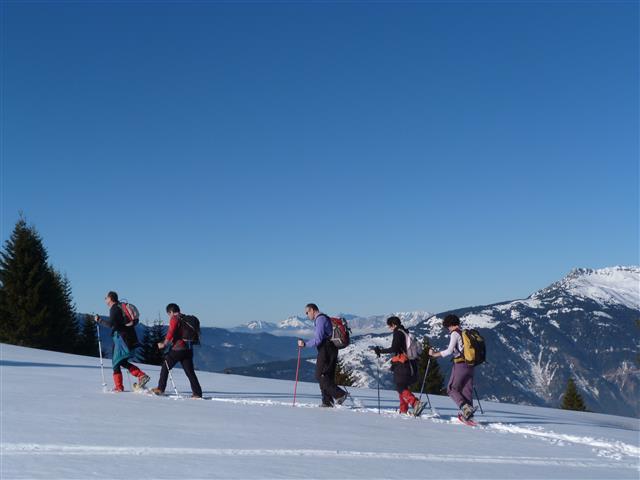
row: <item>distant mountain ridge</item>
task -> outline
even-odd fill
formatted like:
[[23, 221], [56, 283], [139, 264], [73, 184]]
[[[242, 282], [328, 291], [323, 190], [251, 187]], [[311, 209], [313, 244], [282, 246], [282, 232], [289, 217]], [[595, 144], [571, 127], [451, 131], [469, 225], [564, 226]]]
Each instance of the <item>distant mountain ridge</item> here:
[[[381, 333], [387, 331], [386, 319], [391, 315], [395, 315], [400, 317], [405, 325], [411, 327], [415, 325], [434, 314], [429, 312], [419, 311], [414, 312], [394, 312], [387, 314], [364, 317], [352, 314], [340, 313], [333, 314], [329, 312], [328, 315], [345, 318], [352, 331], [352, 335], [361, 335], [369, 333]], [[250, 322], [230, 329], [232, 331], [246, 333], [268, 333], [278, 336], [286, 336], [307, 337], [313, 335], [314, 329], [314, 322], [304, 317], [295, 315], [276, 323], [271, 322], [257, 321]]]

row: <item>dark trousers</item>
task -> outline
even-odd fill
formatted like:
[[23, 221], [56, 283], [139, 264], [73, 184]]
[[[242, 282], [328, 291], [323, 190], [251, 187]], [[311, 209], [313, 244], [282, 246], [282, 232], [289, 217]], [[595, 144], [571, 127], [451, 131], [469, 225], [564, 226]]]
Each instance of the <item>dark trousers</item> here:
[[202, 397], [202, 390], [194, 370], [193, 357], [193, 350], [189, 349], [183, 350], [171, 350], [165, 357], [163, 362], [158, 385], [158, 389], [164, 392], [166, 387], [169, 371], [174, 367], [176, 363], [180, 362], [184, 371], [188, 378], [191, 386], [192, 393], [197, 396]]
[[315, 376], [319, 383], [322, 396], [322, 402], [326, 405], [333, 405], [333, 400], [344, 396], [346, 392], [338, 387], [335, 382], [335, 375], [338, 357], [338, 349], [331, 341], [326, 341], [318, 347], [318, 353], [316, 365], [316, 371]]

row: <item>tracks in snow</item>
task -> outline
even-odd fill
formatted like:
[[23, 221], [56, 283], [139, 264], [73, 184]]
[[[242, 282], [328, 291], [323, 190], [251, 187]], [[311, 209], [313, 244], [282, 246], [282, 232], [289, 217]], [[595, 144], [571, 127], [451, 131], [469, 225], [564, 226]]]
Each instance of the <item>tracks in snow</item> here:
[[538, 466], [552, 466], [572, 468], [623, 468], [636, 469], [636, 466], [617, 462], [604, 462], [600, 459], [548, 457], [448, 455], [421, 453], [383, 452], [340, 450], [300, 449], [233, 449], [160, 447], [68, 445], [21, 443], [2, 443], [0, 447], [0, 454], [9, 456], [20, 455], [36, 456], [40, 455], [49, 456], [151, 456], [166, 457], [174, 455], [221, 457], [309, 457], [338, 459], [395, 460], [448, 463], [495, 464], [510, 464]]

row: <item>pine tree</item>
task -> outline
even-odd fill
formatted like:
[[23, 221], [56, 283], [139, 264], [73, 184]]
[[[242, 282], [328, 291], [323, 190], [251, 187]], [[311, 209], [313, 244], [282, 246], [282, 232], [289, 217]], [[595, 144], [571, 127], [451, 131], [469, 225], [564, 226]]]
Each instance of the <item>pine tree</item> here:
[[67, 277], [50, 267], [52, 277], [53, 295], [51, 307], [52, 314], [51, 319], [53, 327], [49, 347], [54, 350], [70, 353], [75, 353], [79, 342], [79, 327], [76, 318], [75, 306], [73, 302], [70, 282]]
[[429, 353], [430, 343], [428, 337], [423, 337], [423, 349], [419, 359], [418, 360], [418, 380], [411, 388], [412, 391], [419, 392], [421, 388], [426, 368], [429, 363], [429, 371], [425, 383], [424, 392], [429, 394], [442, 395], [446, 394], [446, 391], [444, 387], [444, 377], [441, 372], [438, 362], [436, 358], [431, 358], [430, 363], [429, 362]]
[[335, 381], [336, 385], [351, 386], [354, 384], [355, 380], [352, 371], [340, 360], [338, 360], [336, 367], [335, 377]]
[[145, 330], [143, 340], [143, 363], [154, 365], [161, 365], [163, 361], [163, 352], [158, 349], [157, 343], [164, 341], [166, 333], [166, 329], [159, 317], [151, 326], [145, 326]]
[[47, 262], [48, 256], [41, 239], [34, 227], [28, 226], [22, 216], [18, 221], [0, 256], [0, 341], [13, 344], [38, 348], [49, 348], [53, 327], [52, 316], [53, 276]]
[[33, 226], [28, 226], [25, 219], [21, 217], [16, 224], [11, 236], [6, 242], [4, 251], [0, 253], [0, 341], [25, 346], [69, 352], [73, 352], [77, 342], [77, 327], [75, 317], [75, 308], [72, 301], [71, 288], [68, 279], [53, 269], [48, 262], [48, 255], [41, 238]]
[[84, 355], [97, 357], [99, 355], [98, 350], [98, 344], [96, 323], [91, 315], [85, 313], [79, 337], [77, 349], [77, 353]]
[[574, 381], [571, 376], [568, 381], [567, 386], [563, 399], [561, 408], [567, 410], [586, 411], [587, 409], [585, 404], [582, 398], [577, 389]]

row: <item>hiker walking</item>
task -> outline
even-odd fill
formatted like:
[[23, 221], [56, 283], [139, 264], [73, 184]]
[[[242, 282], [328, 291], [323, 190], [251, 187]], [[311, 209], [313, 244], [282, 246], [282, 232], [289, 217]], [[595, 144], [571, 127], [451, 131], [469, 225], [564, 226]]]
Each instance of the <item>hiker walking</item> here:
[[183, 316], [178, 305], [174, 303], [169, 303], [165, 309], [169, 317], [169, 327], [164, 341], [157, 344], [158, 348], [162, 351], [167, 345], [171, 344], [171, 348], [164, 358], [159, 379], [158, 386], [150, 390], [157, 395], [161, 395], [165, 392], [169, 372], [179, 361], [190, 383], [192, 392], [192, 398], [202, 398], [202, 390], [195, 372], [193, 361], [193, 342], [185, 339], [192, 337], [185, 332], [188, 327], [183, 321]]
[[414, 415], [420, 411], [420, 402], [409, 389], [409, 386], [417, 381], [418, 369], [417, 361], [408, 359], [407, 352], [408, 337], [409, 333], [407, 329], [401, 324], [401, 320], [396, 316], [392, 316], [387, 319], [387, 326], [393, 333], [393, 337], [391, 347], [382, 350], [378, 345], [373, 349], [378, 357], [382, 354], [395, 354], [391, 359], [391, 369], [394, 374], [394, 380], [400, 401], [399, 410], [401, 414], [406, 414], [411, 406]]
[[453, 365], [447, 389], [448, 394], [457, 405], [463, 418], [468, 421], [473, 417], [475, 410], [473, 406], [473, 388], [474, 366], [465, 362], [464, 353], [464, 347], [460, 325], [460, 320], [456, 315], [450, 314], [443, 319], [443, 326], [449, 330], [450, 334], [450, 340], [449, 345], [446, 350], [440, 352], [436, 352], [432, 349], [429, 350], [429, 355], [435, 358], [453, 355]]
[[144, 387], [151, 378], [136, 366], [128, 361], [135, 357], [135, 351], [139, 344], [137, 335], [133, 324], [129, 323], [125, 317], [124, 313], [116, 292], [110, 290], [105, 297], [105, 302], [109, 308], [109, 320], [102, 319], [97, 315], [95, 315], [95, 321], [104, 326], [112, 329], [113, 348], [112, 353], [112, 357], [114, 388], [113, 391], [118, 392], [124, 391], [122, 371], [121, 367], [125, 368], [138, 379], [137, 386]]
[[317, 356], [315, 378], [318, 380], [322, 396], [322, 400], [321, 407], [334, 407], [334, 401], [340, 406], [346, 400], [348, 393], [337, 386], [335, 382], [335, 375], [338, 357], [338, 349], [330, 339], [334, 330], [330, 318], [325, 314], [320, 312], [318, 306], [312, 303], [308, 303], [305, 308], [305, 313], [308, 318], [314, 321], [315, 326], [314, 337], [306, 342], [298, 338], [298, 348], [309, 347], [317, 347]]

